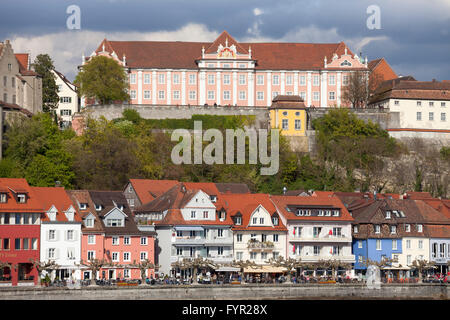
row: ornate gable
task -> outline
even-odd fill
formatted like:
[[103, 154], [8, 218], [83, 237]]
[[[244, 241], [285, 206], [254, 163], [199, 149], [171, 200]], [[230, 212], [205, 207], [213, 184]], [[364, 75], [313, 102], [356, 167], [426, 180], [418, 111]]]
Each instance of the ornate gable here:
[[225, 58], [229, 59], [231, 58], [235, 59], [239, 55], [249, 55], [249, 51], [245, 49], [232, 37], [224, 30], [221, 35], [205, 50], [205, 54], [210, 55], [215, 55], [216, 58]]

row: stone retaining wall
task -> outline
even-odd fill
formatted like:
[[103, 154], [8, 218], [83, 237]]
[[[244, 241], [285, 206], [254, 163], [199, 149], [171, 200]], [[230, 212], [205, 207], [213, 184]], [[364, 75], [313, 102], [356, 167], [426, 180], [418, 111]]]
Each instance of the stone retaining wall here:
[[351, 284], [281, 285], [249, 285], [221, 285], [208, 286], [204, 285], [190, 286], [155, 286], [151, 287], [146, 285], [131, 288], [101, 287], [89, 287], [77, 290], [64, 288], [6, 288], [0, 289], [0, 299], [22, 299], [31, 300], [35, 299], [50, 300], [60, 299], [81, 300], [111, 300], [115, 299], [130, 300], [165, 300], [190, 299], [195, 300], [228, 299], [232, 300], [275, 299], [432, 299], [449, 300], [450, 285], [432, 284], [408, 284], [398, 285], [394, 284], [382, 285], [380, 289], [368, 289], [365, 285]]

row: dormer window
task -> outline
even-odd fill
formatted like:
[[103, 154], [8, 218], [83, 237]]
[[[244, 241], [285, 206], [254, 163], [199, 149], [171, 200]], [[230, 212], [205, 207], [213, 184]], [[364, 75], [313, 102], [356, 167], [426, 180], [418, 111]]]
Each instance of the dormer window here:
[[391, 234], [395, 234], [396, 232], [396, 226], [394, 225], [395, 226], [390, 226], [390, 228]]
[[326, 210], [326, 214], [324, 215], [328, 216], [331, 216], [331, 210]]
[[386, 211], [386, 219], [391, 219], [391, 212], [390, 211]]
[[241, 225], [242, 223], [242, 217], [236, 217], [235, 220], [235, 224], [237, 225]]
[[333, 210], [333, 216], [339, 216], [339, 210]]
[[378, 234], [381, 232], [381, 228], [380, 225], [375, 225], [375, 233]]
[[405, 224], [405, 230], [406, 232], [410, 232], [411, 230], [410, 224]]
[[97, 205], [96, 203], [95, 207], [96, 211], [101, 211], [102, 209], [102, 205]]
[[123, 205], [119, 205], [118, 207], [121, 211], [122, 209], [123, 211], [124, 207]]
[[272, 216], [272, 223], [275, 227], [276, 226], [279, 224], [279, 220], [278, 217], [274, 216], [273, 218]]
[[417, 227], [417, 231], [419, 232], [423, 232], [423, 228], [422, 224], [418, 224]]
[[95, 227], [94, 226], [94, 219], [90, 218], [89, 218], [85, 220], [85, 226], [89, 228]]
[[400, 214], [397, 212], [399, 211], [393, 210], [393, 214], [394, 213], [396, 217], [400, 217]]
[[7, 201], [7, 194], [5, 193], [0, 193], [0, 203], [6, 203]]
[[219, 214], [219, 220], [223, 221], [224, 219], [225, 221], [226, 216], [226, 212], [224, 211], [220, 211]]
[[21, 193], [22, 194], [19, 194], [17, 195], [18, 203], [25, 203], [26, 201], [26, 195]]
[[217, 196], [213, 195], [211, 195], [210, 198], [211, 202], [215, 203], [217, 200]]
[[87, 203], [80, 203], [79, 208], [80, 206], [80, 210], [86, 210], [87, 208]]
[[318, 212], [318, 216], [324, 216], [324, 211], [323, 210], [319, 210]]
[[109, 227], [119, 227], [123, 226], [123, 219], [106, 219], [106, 226]]
[[399, 211], [399, 213], [401, 217], [405, 217], [405, 215], [403, 211]]
[[71, 210], [69, 210], [65, 212], [66, 217], [68, 221], [74, 221], [74, 212]]

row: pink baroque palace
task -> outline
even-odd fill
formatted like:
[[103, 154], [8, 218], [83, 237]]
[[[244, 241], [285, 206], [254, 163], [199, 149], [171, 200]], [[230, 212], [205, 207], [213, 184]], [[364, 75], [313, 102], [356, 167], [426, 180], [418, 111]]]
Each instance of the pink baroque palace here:
[[[300, 95], [308, 107], [348, 107], [342, 100], [343, 88], [347, 85], [350, 73], [357, 71], [370, 72], [367, 61], [352, 53], [345, 43], [239, 43], [225, 31], [213, 42], [153, 41], [111, 41], [104, 39], [98, 48], [88, 57], [82, 57], [83, 65], [93, 57], [100, 55], [114, 59], [124, 67], [129, 76], [129, 85], [130, 103], [140, 105], [209, 105], [265, 107], [270, 106], [274, 97], [278, 95]], [[82, 107], [96, 102], [82, 99]]]

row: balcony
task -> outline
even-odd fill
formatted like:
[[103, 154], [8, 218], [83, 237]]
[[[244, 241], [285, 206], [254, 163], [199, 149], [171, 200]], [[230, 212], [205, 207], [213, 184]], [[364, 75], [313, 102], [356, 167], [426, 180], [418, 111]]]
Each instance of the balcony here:
[[180, 237], [172, 238], [172, 243], [176, 244], [175, 245], [179, 244], [194, 245], [201, 245], [205, 244], [205, 238], [203, 237], [197, 237], [199, 236], [193, 237], [186, 236], [184, 237]]
[[263, 242], [255, 240], [249, 240], [247, 248], [251, 251], [269, 251], [273, 250], [274, 246], [274, 243], [269, 241], [265, 241]]
[[231, 263], [233, 260], [233, 254], [223, 255], [213, 255], [209, 254], [207, 257], [207, 259], [209, 259], [216, 263]]
[[311, 235], [299, 235], [301, 236], [289, 234], [289, 237], [288, 241], [291, 242], [352, 242], [352, 238], [342, 234], [340, 235], [330, 235], [328, 234], [323, 236], [317, 235], [309, 236]]
[[205, 245], [233, 245], [233, 240], [232, 236], [228, 237], [223, 237], [211, 236], [213, 237], [209, 237], [205, 238]]
[[294, 255], [293, 258], [298, 258], [303, 262], [317, 262], [321, 260], [338, 260], [342, 262], [350, 263], [354, 263], [355, 261], [355, 256], [353, 255]]

